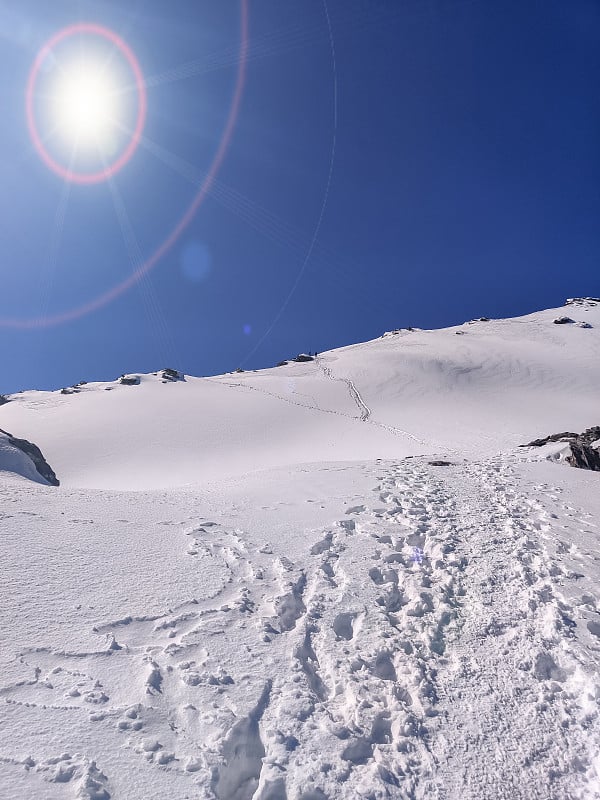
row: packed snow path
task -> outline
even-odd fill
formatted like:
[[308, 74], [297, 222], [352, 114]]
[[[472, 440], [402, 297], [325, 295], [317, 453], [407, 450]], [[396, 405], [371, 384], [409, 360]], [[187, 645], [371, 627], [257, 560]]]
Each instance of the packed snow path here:
[[[112, 619], [89, 601], [90, 628], [45, 643], [44, 599], [55, 612], [70, 591], [53, 571], [12, 609], [8, 600], [3, 629], [12, 629], [21, 647], [8, 658], [0, 693], [0, 797], [129, 799], [296, 800], [405, 798], [562, 800], [600, 797], [598, 778], [599, 726], [600, 597], [598, 591], [597, 528], [587, 512], [565, 501], [560, 488], [524, 480], [520, 463], [509, 457], [435, 467], [420, 459], [302, 469], [307, 485], [319, 485], [328, 471], [341, 473], [324, 515], [337, 504], [338, 511], [319, 529], [290, 524], [287, 535], [263, 536], [256, 517], [244, 514], [243, 501], [218, 514], [219, 502], [192, 492], [178, 498], [186, 512], [163, 521], [164, 560], [156, 558], [147, 579], [169, 593], [169, 575], [179, 571], [196, 577], [197, 591], [184, 600], [185, 586], [170, 589], [177, 601], [141, 615], [137, 607]], [[16, 542], [6, 562], [28, 563], [26, 548], [57, 549], [56, 541], [44, 541], [44, 530], [54, 525], [47, 491], [17, 486], [3, 489], [0, 523], [3, 542]], [[101, 496], [89, 499], [74, 492], [61, 494], [61, 516], [98, 508], [98, 518], [74, 518], [79, 530], [106, 522]], [[135, 590], [135, 560], [123, 554], [121, 609]], [[283, 514], [287, 504], [275, 479], [263, 514]], [[168, 502], [158, 494], [127, 496], [122, 508], [137, 511], [145, 504]], [[28, 513], [36, 540], [20, 528], [20, 544], [14, 537], [14, 515]], [[83, 604], [94, 572], [80, 575]], [[96, 646], [77, 646], [88, 637]]]

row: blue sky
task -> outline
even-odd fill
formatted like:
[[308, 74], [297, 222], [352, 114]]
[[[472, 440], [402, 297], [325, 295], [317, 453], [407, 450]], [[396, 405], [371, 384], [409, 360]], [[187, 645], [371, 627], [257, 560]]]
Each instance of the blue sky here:
[[[235, 0], [149, 0], [127, 3], [110, 0], [23, 1], [0, 6], [1, 130], [0, 319], [39, 320], [33, 329], [0, 326], [1, 392], [60, 387], [81, 380], [111, 379], [126, 371], [151, 371], [168, 364], [198, 375], [269, 366], [300, 351], [322, 350], [370, 338], [398, 326], [438, 327], [478, 316], [511, 316], [562, 303], [568, 295], [600, 294], [600, 5], [593, 0], [326, 0], [254, 0], [250, 3], [247, 77], [233, 136], [210, 194], [175, 245], [143, 280], [106, 306], [64, 324], [46, 325], [45, 321], [95, 299], [132, 273], [132, 258], [148, 259], [167, 237], [198, 191], [190, 176], [205, 174], [219, 146], [235, 87], [240, 31], [240, 3]], [[120, 34], [133, 50], [148, 81], [145, 142], [110, 184], [67, 185], [42, 162], [30, 141], [25, 116], [25, 87], [35, 54], [56, 31], [79, 21], [95, 22]], [[115, 196], [125, 211], [125, 239], [115, 206]]]

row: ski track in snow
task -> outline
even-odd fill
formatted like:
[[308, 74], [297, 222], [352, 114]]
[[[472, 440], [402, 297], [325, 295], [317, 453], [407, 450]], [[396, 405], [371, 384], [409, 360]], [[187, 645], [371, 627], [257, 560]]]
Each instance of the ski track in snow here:
[[[101, 725], [114, 742], [153, 769], [176, 774], [183, 796], [222, 800], [330, 800], [341, 798], [563, 800], [598, 797], [600, 602], [597, 592], [577, 589], [593, 553], [584, 552], [571, 534], [593, 525], [583, 512], [562, 502], [559, 489], [539, 484], [534, 495], [521, 490], [517, 459], [508, 456], [438, 468], [416, 458], [363, 466], [377, 486], [357, 504], [342, 509], [300, 559], [274, 555], [271, 546], [254, 547], [252, 532], [223, 525], [218, 517], [202, 518], [184, 530], [186, 559], [210, 558], [220, 565], [227, 579], [215, 598], [187, 602], [156, 615], [96, 621], [99, 648], [91, 653], [35, 648], [19, 654], [23, 679], [0, 687], [0, 701], [25, 723], [33, 709], [43, 714], [49, 728], [69, 718], [88, 730]], [[91, 748], [83, 753], [58, 752], [52, 757], [0, 755], [0, 766], [27, 771], [31, 798], [71, 797], [95, 800], [116, 799], [109, 769]], [[356, 390], [350, 390], [368, 422], [369, 413]], [[0, 783], [0, 798], [13, 797], [6, 783]]]

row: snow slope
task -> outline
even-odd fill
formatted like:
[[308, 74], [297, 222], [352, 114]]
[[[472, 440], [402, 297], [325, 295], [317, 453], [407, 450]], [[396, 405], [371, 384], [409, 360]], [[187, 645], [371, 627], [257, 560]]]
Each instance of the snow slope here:
[[57, 489], [0, 474], [0, 642], [0, 798], [42, 800], [383, 800], [567, 800], [600, 798], [600, 475], [546, 460], [515, 446], [540, 435], [599, 423], [598, 306], [568, 308], [569, 316], [590, 321], [590, 330], [552, 324], [561, 311], [547, 311], [516, 320], [481, 322], [444, 331], [409, 332], [323, 354], [316, 363], [163, 385], [155, 376], [141, 376], [140, 385], [90, 384], [77, 395], [25, 392], [0, 409], [0, 425], [37, 443], [63, 482]]
[[78, 394], [27, 392], [12, 396], [11, 402], [0, 408], [0, 425], [37, 443], [65, 486], [119, 489], [148, 489], [196, 484], [260, 469], [325, 460], [389, 458], [420, 453], [493, 454], [546, 434], [565, 429], [582, 430], [597, 423], [600, 387], [600, 304], [567, 308], [574, 318], [594, 325], [591, 329], [552, 323], [564, 310], [547, 310], [516, 319], [477, 322], [443, 330], [407, 332], [321, 354], [316, 361], [259, 371], [164, 384], [157, 375], [142, 376], [138, 386], [92, 383], [82, 386]]

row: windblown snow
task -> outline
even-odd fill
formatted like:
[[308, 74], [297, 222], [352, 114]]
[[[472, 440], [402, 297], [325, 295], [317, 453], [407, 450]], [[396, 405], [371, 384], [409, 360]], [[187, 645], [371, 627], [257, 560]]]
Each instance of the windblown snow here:
[[26, 455], [0, 436], [0, 527], [2, 582], [0, 680], [0, 798], [107, 800], [335, 800], [395, 798], [462, 800], [600, 798], [600, 473], [576, 469], [554, 460], [565, 444], [523, 449], [519, 445], [562, 431], [582, 432], [600, 423], [600, 303], [583, 300], [516, 319], [480, 320], [443, 330], [398, 330], [373, 341], [319, 354], [316, 359], [256, 372], [180, 380], [159, 373], [124, 382], [78, 384], [67, 392], [23, 392], [0, 407], [0, 428], [37, 445], [62, 485], [47, 486]]

